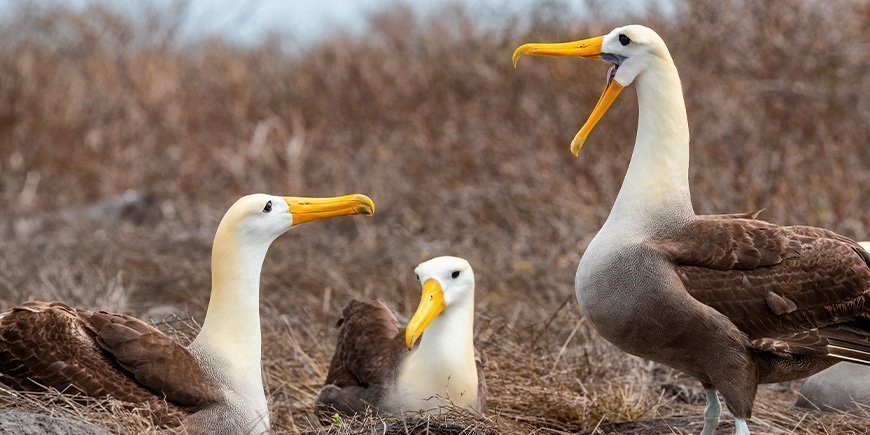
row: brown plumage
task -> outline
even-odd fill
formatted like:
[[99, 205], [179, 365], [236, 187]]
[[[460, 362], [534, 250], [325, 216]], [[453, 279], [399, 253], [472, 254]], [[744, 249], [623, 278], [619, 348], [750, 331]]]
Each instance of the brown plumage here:
[[[405, 330], [394, 314], [382, 301], [367, 301], [353, 300], [344, 307], [341, 318], [337, 324], [339, 332], [335, 350], [324, 385], [316, 399], [316, 406], [319, 412], [337, 411], [348, 414], [361, 413], [368, 409], [379, 412], [386, 397], [396, 380], [396, 374], [400, 361], [409, 354], [404, 342]], [[479, 410], [485, 408], [486, 387], [483, 360], [475, 351], [475, 360], [478, 378], [478, 392]]]
[[[672, 257], [682, 281], [690, 295], [728, 317], [750, 341], [750, 347], [766, 351], [773, 350], [784, 356], [797, 354], [826, 355], [870, 364], [870, 331], [861, 327], [870, 317], [870, 255], [857, 243], [824, 229], [803, 226], [783, 227], [756, 220], [732, 219], [725, 220], [700, 218], [676, 237], [680, 243], [662, 243], [662, 248]], [[863, 357], [843, 355], [846, 350], [866, 353]], [[791, 343], [799, 347], [790, 350]]]
[[75, 309], [58, 302], [48, 303], [35, 301], [26, 303], [0, 314], [0, 382], [18, 390], [33, 391], [50, 387], [66, 393], [97, 397], [111, 396], [127, 403], [149, 405], [160, 422], [164, 424], [178, 423], [188, 413], [222, 400], [222, 394], [186, 349], [149, 324], [130, 316], [105, 312]]
[[[578, 297], [591, 323], [607, 339], [630, 353], [675, 367], [699, 379], [707, 390], [721, 392], [733, 414], [741, 420], [750, 418], [758, 384], [799, 379], [811, 375], [841, 361], [870, 364], [870, 254], [855, 242], [824, 229], [803, 226], [783, 227], [759, 220], [726, 216], [693, 216], [658, 227], [627, 245], [603, 245], [605, 254], [591, 255], [598, 247], [590, 245], [578, 274]], [[711, 411], [710, 421], [714, 421], [719, 411]], [[704, 426], [712, 431], [714, 422]], [[711, 409], [719, 409], [716, 401]]]
[[714, 364], [744, 372], [738, 376], [732, 371], [722, 374], [727, 377], [746, 378], [745, 382], [727, 382], [731, 387], [723, 387], [709, 376], [711, 370], [700, 367], [695, 371], [705, 385], [717, 384], [730, 404], [739, 404], [741, 414], [749, 415], [756, 384], [778, 382], [806, 377], [842, 360], [870, 365], [870, 254], [855, 242], [825, 229], [804, 226], [784, 227], [752, 219], [698, 216], [679, 230], [652, 241], [675, 266], [679, 278], [689, 295], [727, 318], [724, 328], [732, 328], [733, 340], [721, 342], [722, 352]]
[[335, 350], [323, 388], [317, 398], [316, 404], [319, 410], [335, 410], [349, 414], [364, 412], [366, 408], [378, 409], [381, 402], [395, 376], [400, 360], [407, 351], [404, 344], [404, 329], [390, 309], [382, 301], [365, 301], [353, 300], [344, 307], [341, 318], [336, 325], [339, 331]]

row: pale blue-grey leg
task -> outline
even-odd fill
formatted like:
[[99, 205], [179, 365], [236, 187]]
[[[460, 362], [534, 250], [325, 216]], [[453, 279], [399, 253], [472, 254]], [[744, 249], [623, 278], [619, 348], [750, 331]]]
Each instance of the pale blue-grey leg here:
[[735, 418], [735, 435], [751, 435], [747, 423], [745, 419]]
[[702, 431], [702, 435], [713, 435], [718, 426], [721, 409], [721, 405], [717, 393], [715, 389], [706, 389], [705, 391], [707, 400], [707, 404], [704, 413], [704, 426]]

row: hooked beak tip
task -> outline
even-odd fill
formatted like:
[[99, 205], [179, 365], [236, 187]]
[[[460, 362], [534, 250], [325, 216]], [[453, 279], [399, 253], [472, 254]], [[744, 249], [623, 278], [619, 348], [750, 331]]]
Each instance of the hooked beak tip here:
[[512, 56], [512, 64], [515, 69], [517, 68], [519, 59], [524, 53], [522, 51], [522, 47], [521, 47], [516, 50], [515, 51]]

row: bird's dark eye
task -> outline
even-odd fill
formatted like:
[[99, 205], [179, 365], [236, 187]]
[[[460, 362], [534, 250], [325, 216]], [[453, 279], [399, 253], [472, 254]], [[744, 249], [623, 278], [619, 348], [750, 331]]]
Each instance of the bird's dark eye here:
[[452, 276], [453, 279], [459, 278], [458, 277], [460, 273], [460, 271], [456, 270], [458, 271], [454, 271], [451, 276]]
[[623, 34], [619, 34], [618, 37], [619, 41], [623, 46], [627, 46], [631, 42], [630, 38]]
[[268, 201], [265, 206], [263, 210], [264, 213], [268, 213], [272, 211], [272, 201]]
[[419, 281], [420, 279], [418, 274], [416, 275], [415, 275], [417, 280]]

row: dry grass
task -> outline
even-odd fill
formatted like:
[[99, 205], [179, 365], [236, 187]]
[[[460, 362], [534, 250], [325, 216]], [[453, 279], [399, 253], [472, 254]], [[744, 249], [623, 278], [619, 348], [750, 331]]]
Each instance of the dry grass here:
[[[405, 420], [347, 419], [333, 428], [319, 424], [312, 413], [312, 400], [324, 377], [335, 336], [333, 326], [342, 305], [353, 297], [381, 297], [406, 314], [413, 310], [418, 291], [412, 271], [417, 262], [442, 253], [468, 257], [478, 278], [476, 341], [488, 359], [490, 405], [486, 416], [448, 416], [432, 420], [476, 431], [506, 433], [620, 432], [625, 433], [698, 433], [704, 397], [695, 381], [666, 368], [626, 355], [604, 342], [584, 321], [573, 299], [573, 274], [582, 251], [606, 217], [627, 166], [636, 125], [636, 98], [628, 91], [602, 121], [577, 160], [570, 155], [567, 144], [598, 98], [606, 68], [567, 60], [525, 60], [516, 71], [509, 65], [512, 48], [530, 40], [566, 40], [604, 33], [616, 25], [635, 21], [656, 28], [668, 43], [683, 79], [693, 139], [691, 181], [698, 213], [738, 212], [766, 208], [765, 218], [775, 223], [820, 225], [857, 239], [870, 237], [866, 200], [870, 191], [870, 90], [867, 1], [679, 1], [676, 17], [666, 18], [652, 11], [630, 18], [603, 18], [602, 4], [589, 2], [590, 14], [581, 18], [550, 4], [527, 17], [505, 17], [485, 30], [474, 15], [455, 7], [425, 23], [400, 7], [372, 18], [372, 29], [361, 37], [336, 33], [317, 46], [289, 49], [274, 39], [246, 49], [218, 40], [176, 41], [172, 16], [153, 14], [137, 23], [96, 5], [78, 13], [58, 7], [23, 6], [0, 29], [0, 308], [30, 299], [58, 299], [77, 306], [106, 308], [162, 320], [168, 311], [160, 306], [179, 307], [183, 319], [201, 319], [208, 299], [210, 239], [224, 210], [237, 196], [254, 191], [312, 196], [359, 192], [369, 194], [379, 206], [375, 218], [338, 220], [305, 226], [276, 241], [266, 262], [262, 282], [265, 373], [274, 431], [347, 433], [425, 431], [425, 416]], [[799, 383], [761, 387], [751, 425], [754, 433], [868, 433], [870, 413], [828, 414], [792, 409]], [[40, 410], [104, 424], [114, 431], [154, 431], [146, 419], [107, 402], [77, 402], [53, 395], [49, 406], [25, 396], [2, 392], [0, 406]], [[104, 202], [129, 190], [145, 194], [128, 205]], [[622, 420], [647, 420], [639, 427], [607, 425]], [[197, 327], [190, 322], [175, 325], [189, 337]]]

